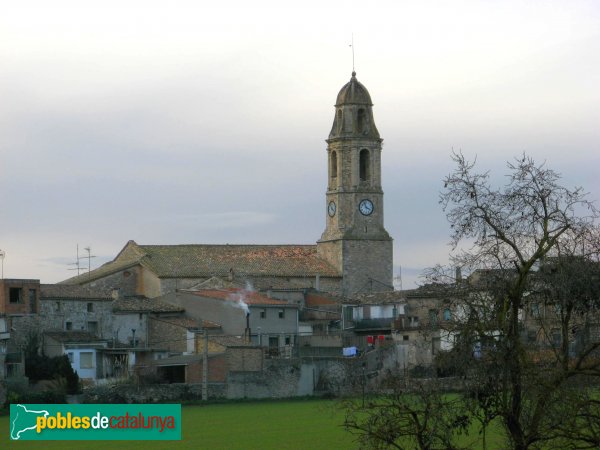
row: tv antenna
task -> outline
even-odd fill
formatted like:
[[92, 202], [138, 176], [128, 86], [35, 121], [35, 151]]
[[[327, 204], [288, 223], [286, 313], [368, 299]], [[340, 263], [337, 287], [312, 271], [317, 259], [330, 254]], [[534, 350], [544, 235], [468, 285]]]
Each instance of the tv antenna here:
[[77, 244], [76, 262], [69, 264], [71, 265], [75, 265], [76, 267], [67, 270], [77, 270], [77, 275], [79, 276], [82, 270], [85, 270], [85, 267], [82, 267], [81, 261], [87, 258], [88, 260], [88, 275], [91, 271], [91, 258], [95, 258], [97, 256], [91, 254], [91, 248], [90, 246], [83, 248], [87, 253], [87, 255], [80, 256], [79, 249], [79, 244]]

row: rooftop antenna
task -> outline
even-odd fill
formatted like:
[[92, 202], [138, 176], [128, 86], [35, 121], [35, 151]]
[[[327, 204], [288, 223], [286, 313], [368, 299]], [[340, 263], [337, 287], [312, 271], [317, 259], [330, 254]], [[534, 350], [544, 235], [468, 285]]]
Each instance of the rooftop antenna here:
[[5, 256], [5, 251], [0, 249], [0, 253], [1, 271], [1, 279], [4, 279], [3, 270], [3, 263]]
[[96, 257], [95, 255], [91, 255], [91, 247], [89, 246], [87, 247], [86, 247], [83, 249], [87, 252], [88, 266], [88, 276], [90, 276], [91, 272], [91, 258], [95, 258]]
[[352, 72], [354, 76], [355, 74], [355, 64], [354, 45], [353, 38], [353, 34], [352, 32], [351, 38], [351, 42], [350, 46], [352, 49]]
[[81, 259], [79, 255], [79, 246], [77, 243], [76, 258], [76, 262], [72, 263], [69, 263], [69, 265], [73, 265], [77, 266], [73, 268], [69, 268], [68, 270], [77, 270], [77, 276], [81, 275], [80, 274], [81, 268], [80, 261]]
[[95, 255], [91, 255], [91, 247], [89, 246], [83, 249], [87, 252], [87, 256], [80, 256], [79, 251], [79, 244], [77, 244], [76, 262], [69, 264], [77, 266], [68, 270], [77, 270], [77, 274], [78, 276], [82, 273], [80, 272], [85, 270], [84, 265], [83, 268], [81, 262], [84, 258], [88, 260], [88, 275], [91, 271], [91, 258], [97, 257]]

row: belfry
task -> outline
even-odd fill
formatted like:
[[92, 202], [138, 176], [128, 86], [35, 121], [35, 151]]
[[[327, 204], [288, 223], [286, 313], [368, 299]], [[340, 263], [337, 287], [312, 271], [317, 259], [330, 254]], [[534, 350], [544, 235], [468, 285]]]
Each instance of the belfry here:
[[383, 194], [381, 183], [381, 160], [382, 142], [374, 120], [370, 92], [356, 79], [356, 73], [352, 72], [351, 80], [342, 87], [337, 97], [333, 125], [327, 141], [328, 169], [328, 180], [326, 196], [326, 228], [317, 244], [318, 255], [339, 270], [342, 276], [342, 294], [349, 296], [358, 293], [393, 290], [393, 252], [392, 239], [384, 227]]

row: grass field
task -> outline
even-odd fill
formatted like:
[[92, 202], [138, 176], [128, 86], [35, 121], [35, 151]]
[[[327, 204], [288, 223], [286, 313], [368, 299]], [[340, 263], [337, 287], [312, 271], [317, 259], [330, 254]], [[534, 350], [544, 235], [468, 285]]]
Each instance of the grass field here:
[[9, 441], [9, 416], [0, 417], [0, 448], [42, 449], [46, 450], [59, 449], [147, 449], [285, 449], [351, 449], [356, 447], [351, 435], [342, 428], [343, 412], [336, 409], [337, 402], [325, 400], [297, 400], [295, 401], [282, 401], [214, 404], [205, 406], [183, 406], [182, 411], [182, 441], [121, 441], [117, 442], [103, 441]]

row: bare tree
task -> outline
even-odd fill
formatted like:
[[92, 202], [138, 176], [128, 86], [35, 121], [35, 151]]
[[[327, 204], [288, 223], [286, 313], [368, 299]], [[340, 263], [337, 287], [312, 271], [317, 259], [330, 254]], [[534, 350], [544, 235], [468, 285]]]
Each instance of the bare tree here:
[[[427, 273], [428, 281], [452, 308], [453, 320], [448, 323], [446, 333], [455, 337], [455, 347], [442, 361], [446, 371], [462, 377], [453, 387], [461, 392], [448, 395], [447, 383], [430, 383], [426, 389], [402, 391], [400, 382], [383, 392], [377, 400], [364, 409], [348, 407], [346, 426], [358, 433], [362, 445], [377, 448], [454, 448], [466, 441], [458, 431], [476, 432], [486, 449], [491, 424], [497, 441], [504, 440], [502, 446], [515, 449], [546, 448], [600, 448], [600, 403], [597, 398], [600, 387], [600, 240], [597, 209], [582, 189], [563, 187], [559, 174], [524, 155], [508, 165], [507, 181], [502, 187], [493, 187], [488, 172], [481, 173], [458, 152], [452, 155], [457, 168], [445, 178], [440, 200], [450, 223], [453, 248], [450, 267], [435, 267]], [[456, 266], [469, 276], [464, 279], [454, 276]], [[422, 439], [428, 432], [431, 440]]]
[[[455, 248], [464, 243], [469, 247], [458, 251], [452, 256], [452, 264], [472, 273], [470, 282], [454, 289], [453, 294], [464, 313], [458, 326], [461, 336], [471, 344], [483, 346], [476, 365], [488, 375], [484, 394], [491, 417], [500, 418], [512, 447], [516, 449], [524, 449], [543, 444], [548, 446], [561, 440], [560, 432], [565, 400], [571, 398], [572, 389], [584, 389], [583, 382], [600, 376], [598, 353], [600, 340], [580, 339], [581, 348], [574, 353], [578, 327], [582, 330], [597, 318], [598, 294], [592, 287], [600, 274], [598, 263], [598, 211], [581, 188], [569, 189], [561, 185], [558, 174], [524, 155], [509, 165], [508, 181], [503, 188], [492, 188], [488, 173], [478, 173], [462, 154], [452, 154], [457, 167], [446, 179], [441, 201], [452, 229], [452, 243]], [[570, 430], [569, 447], [578, 448], [577, 431]], [[432, 271], [432, 280], [443, 281], [444, 271]]]

